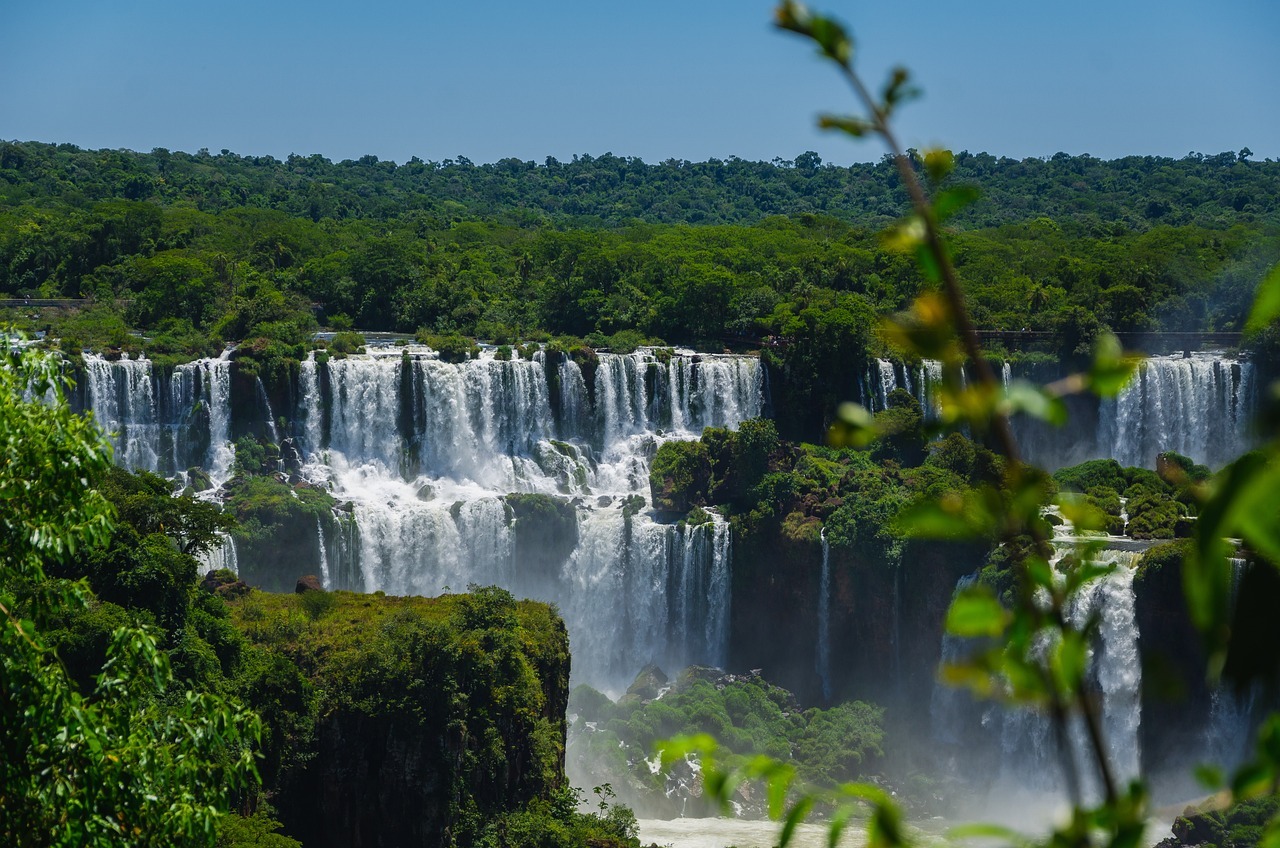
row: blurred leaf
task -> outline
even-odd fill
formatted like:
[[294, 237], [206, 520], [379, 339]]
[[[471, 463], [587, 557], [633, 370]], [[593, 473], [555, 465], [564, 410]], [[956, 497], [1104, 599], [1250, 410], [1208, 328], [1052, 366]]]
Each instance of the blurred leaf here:
[[892, 113], [899, 103], [918, 97], [920, 93], [919, 89], [908, 84], [910, 75], [908, 70], [901, 66], [895, 66], [892, 70], [882, 92], [883, 109], [886, 116]]
[[1264, 279], [1258, 288], [1254, 303], [1245, 329], [1251, 333], [1264, 329], [1280, 318], [1280, 265], [1276, 265]]
[[867, 848], [897, 848], [906, 844], [902, 827], [901, 816], [897, 806], [887, 799], [875, 804], [867, 830]]
[[913, 252], [916, 247], [924, 242], [926, 235], [926, 226], [924, 221], [916, 215], [912, 215], [895, 223], [881, 233], [880, 238], [882, 246], [889, 251], [898, 252]]
[[841, 131], [855, 138], [861, 138], [870, 133], [875, 131], [876, 126], [872, 121], [854, 116], [843, 116], [824, 114], [819, 117], [818, 126], [823, 129]]
[[998, 824], [977, 822], [964, 824], [948, 829], [944, 834], [945, 838], [952, 841], [966, 839], [985, 839], [1004, 840], [1014, 845], [1019, 845], [1027, 842], [1026, 838], [1013, 829]]
[[1243, 800], [1255, 798], [1269, 793], [1274, 776], [1274, 771], [1262, 763], [1254, 762], [1247, 764], [1237, 771], [1232, 781], [1232, 791], [1236, 800]]
[[1071, 697], [1078, 690], [1087, 668], [1088, 648], [1083, 634], [1077, 630], [1066, 629], [1051, 654], [1050, 665], [1060, 693]]
[[[938, 148], [927, 150], [924, 154], [923, 160], [926, 173], [931, 181], [936, 184], [941, 182], [953, 171], [955, 164], [955, 158], [952, 151]], [[905, 71], [903, 71], [903, 83], [906, 83]]]
[[828, 823], [828, 827], [827, 844], [828, 848], [836, 848], [845, 829], [848, 821], [854, 812], [853, 809], [847, 806], [840, 806], [832, 816]]
[[978, 200], [981, 196], [981, 192], [976, 186], [962, 185], [951, 187], [939, 192], [934, 198], [934, 214], [939, 222], [943, 222], [961, 209]]
[[1007, 414], [1022, 412], [1034, 418], [1045, 421], [1055, 426], [1062, 426], [1067, 421], [1067, 410], [1064, 401], [1047, 393], [1043, 388], [1022, 380], [1017, 380], [1012, 382], [1005, 394], [1004, 406]]
[[702, 733], [690, 735], [677, 736], [662, 742], [656, 753], [660, 755], [662, 767], [665, 768], [692, 753], [704, 754], [711, 757], [718, 749], [718, 744], [714, 737], [709, 734]]
[[907, 535], [920, 538], [961, 539], [970, 539], [985, 535], [984, 531], [989, 528], [990, 522], [976, 523], [972, 514], [968, 513], [963, 498], [957, 493], [949, 493], [941, 499], [917, 501], [898, 514], [897, 523]]
[[841, 404], [837, 411], [837, 416], [828, 431], [828, 443], [833, 447], [864, 447], [872, 443], [880, 435], [876, 425], [874, 415], [861, 405], [848, 402]]
[[915, 245], [914, 250], [916, 262], [926, 279], [933, 283], [939, 283], [942, 279], [941, 266], [935, 254], [928, 244], [923, 241]]
[[790, 842], [798, 825], [807, 817], [814, 804], [814, 799], [807, 795], [800, 798], [788, 813], [781, 829], [779, 836], [778, 848], [785, 848]]
[[1136, 370], [1139, 360], [1132, 357], [1126, 357], [1118, 339], [1113, 333], [1104, 333], [1099, 336], [1095, 343], [1093, 360], [1086, 377], [1090, 390], [1101, 397], [1111, 397], [1117, 395], [1127, 384]]
[[1026, 572], [1034, 585], [1046, 588], [1053, 586], [1053, 574], [1052, 567], [1043, 558], [1031, 556], [1026, 559]]
[[1220, 766], [1208, 764], [1201, 764], [1195, 768], [1195, 776], [1198, 782], [1206, 789], [1211, 791], [1215, 791], [1223, 787], [1225, 778]]
[[1010, 614], [1000, 603], [989, 588], [983, 586], [974, 586], [960, 593], [953, 601], [947, 613], [946, 622], [946, 630], [949, 634], [965, 637], [997, 637], [1003, 632], [1010, 618]]
[[1058, 506], [1064, 518], [1071, 523], [1076, 531], [1094, 531], [1106, 529], [1108, 518], [1102, 510], [1090, 503], [1082, 496], [1067, 492], [1059, 493], [1057, 501]]

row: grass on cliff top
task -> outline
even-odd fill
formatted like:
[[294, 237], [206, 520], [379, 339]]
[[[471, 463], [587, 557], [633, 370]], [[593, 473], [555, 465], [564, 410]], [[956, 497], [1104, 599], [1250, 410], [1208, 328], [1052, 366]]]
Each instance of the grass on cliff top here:
[[488, 587], [466, 594], [450, 594], [432, 598], [388, 596], [382, 593], [366, 594], [343, 591], [282, 594], [254, 591], [228, 603], [234, 624], [254, 643], [283, 652], [311, 678], [327, 666], [354, 663], [395, 637], [395, 631], [406, 624], [438, 627], [457, 640], [465, 640], [482, 631], [501, 630], [516, 633], [527, 657], [546, 668], [568, 655], [567, 634], [562, 620], [552, 606], [537, 601], [516, 600], [503, 590]]

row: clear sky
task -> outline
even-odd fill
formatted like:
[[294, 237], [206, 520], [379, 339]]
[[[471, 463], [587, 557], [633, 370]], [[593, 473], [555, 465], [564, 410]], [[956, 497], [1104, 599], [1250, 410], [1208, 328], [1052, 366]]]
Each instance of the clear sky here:
[[[321, 154], [335, 160], [370, 154], [397, 161], [467, 157], [477, 162], [609, 153], [646, 159], [788, 158], [810, 148], [834, 163], [878, 159], [883, 151], [872, 142], [854, 143], [813, 129], [817, 113], [850, 109], [851, 98], [803, 42], [770, 27], [772, 3], [762, 0], [539, 0], [335, 2], [331, 0], [111, 0], [0, 0], [0, 138], [131, 149], [229, 150], [248, 155]], [[1086, 153], [1105, 158], [1136, 154], [1176, 156], [1252, 148], [1256, 158], [1280, 158], [1280, 5], [1276, 0], [1079, 0], [1049, 3], [1042, 0], [927, 0], [867, 3], [834, 0], [814, 5], [849, 23], [859, 46], [858, 68], [878, 87], [892, 64], [906, 64], [926, 94], [903, 112], [900, 129], [906, 144], [1020, 157]]]

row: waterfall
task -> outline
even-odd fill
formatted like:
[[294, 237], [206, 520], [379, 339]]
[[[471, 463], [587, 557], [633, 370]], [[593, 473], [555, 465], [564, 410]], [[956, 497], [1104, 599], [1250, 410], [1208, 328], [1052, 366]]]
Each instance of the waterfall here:
[[238, 575], [239, 571], [237, 552], [234, 540], [230, 535], [219, 531], [217, 535], [220, 541], [212, 550], [198, 554], [196, 558], [201, 563], [203, 571], [220, 570], [228, 570]]
[[[676, 354], [660, 361], [654, 353], [600, 354], [591, 395], [578, 365], [563, 357], [553, 369], [555, 405], [544, 353], [529, 360], [499, 361], [490, 354], [454, 365], [415, 345], [399, 349], [369, 347], [367, 353], [301, 363], [296, 420], [302, 423], [306, 476], [352, 504], [355, 552], [330, 574], [335, 587], [411, 595], [465, 590], [472, 583], [502, 585], [559, 604], [575, 648], [574, 678], [616, 690], [625, 688], [642, 665], [655, 661], [673, 670], [691, 663], [721, 665], [726, 661], [732, 560], [729, 523], [716, 513], [697, 526], [664, 524], [622, 506], [626, 496], [648, 497], [649, 462], [663, 440], [696, 437], [705, 426], [736, 426], [764, 408], [763, 370], [755, 357]], [[574, 509], [577, 539], [558, 573], [533, 575], [517, 556], [517, 532], [503, 496], [513, 492], [582, 496]]]
[[314, 350], [299, 365], [299, 394], [300, 414], [303, 419], [302, 448], [304, 452], [318, 454], [322, 447], [323, 411], [317, 363]]
[[[446, 363], [424, 346], [370, 347], [367, 352], [319, 361], [313, 353], [300, 363], [295, 406], [286, 411], [303, 454], [303, 478], [330, 491], [345, 504], [339, 532], [326, 539], [323, 521], [315, 523], [320, 575], [327, 588], [429, 595], [486, 583], [515, 588], [560, 605], [575, 646], [575, 678], [622, 689], [644, 663], [659, 662], [673, 671], [688, 664], [723, 665], [727, 659], [732, 560], [730, 524], [717, 513], [699, 525], [667, 524], [636, 508], [634, 498], [648, 499], [650, 462], [664, 440], [697, 438], [705, 427], [733, 427], [761, 413], [767, 403], [763, 370], [757, 357], [676, 352], [600, 353], [590, 392], [580, 366], [563, 356], [549, 373], [545, 351], [528, 359], [498, 360], [490, 349], [462, 363]], [[86, 353], [87, 404], [111, 432], [121, 463], [173, 475], [200, 464], [218, 487], [229, 478], [233, 467], [230, 349], [215, 359], [201, 359], [161, 373], [145, 358], [112, 361]], [[534, 574], [518, 555], [510, 492], [579, 497], [569, 509], [577, 529], [563, 560]], [[252, 410], [236, 419], [258, 424], [275, 443], [281, 438], [266, 386], [255, 378]], [[235, 566], [236, 547], [226, 539], [215, 562]]]
[[280, 439], [270, 402], [260, 376], [255, 376], [255, 380], [257, 396], [259, 402], [265, 414], [265, 419], [266, 431], [272, 444], [279, 445]]
[[[1203, 737], [1203, 754], [1205, 759], [1214, 761], [1229, 772], [1241, 765], [1248, 758], [1255, 719], [1255, 711], [1261, 698], [1261, 684], [1258, 680], [1244, 692], [1239, 691], [1222, 681], [1210, 692], [1210, 710]], [[1241, 580], [1248, 565], [1245, 558], [1233, 557], [1230, 561], [1232, 568], [1230, 604], [1234, 613]]]
[[215, 359], [203, 359], [177, 366], [168, 374], [156, 370], [151, 361], [142, 356], [111, 361], [92, 353], [83, 353], [86, 385], [85, 402], [97, 422], [111, 438], [118, 465], [176, 477], [192, 466], [204, 466], [216, 487], [228, 479], [234, 454], [230, 440], [230, 350]]
[[159, 418], [152, 375], [152, 363], [143, 356], [131, 360], [126, 356], [114, 362], [86, 352], [83, 356], [88, 386], [88, 400], [96, 421], [109, 436], [114, 448], [117, 463], [128, 468], [159, 471]]
[[[1103, 727], [1115, 776], [1122, 786], [1139, 776], [1141, 705], [1141, 671], [1133, 587], [1135, 556], [1131, 554], [1117, 557], [1118, 566], [1106, 577], [1096, 580], [1076, 596], [1076, 604], [1069, 612], [1071, 624], [1082, 628], [1089, 615], [1096, 612], [1100, 622], [1098, 638], [1089, 655], [1090, 666], [1101, 695]], [[1082, 766], [1092, 758], [1078, 756], [1082, 773], [1090, 773]]]
[[[1114, 775], [1125, 784], [1139, 775], [1142, 681], [1133, 587], [1137, 554], [1112, 550], [1103, 552], [1102, 563], [1115, 565], [1112, 571], [1084, 586], [1075, 596], [1065, 615], [1073, 628], [1080, 629], [1094, 616], [1099, 624], [1087, 650], [1086, 685], [1096, 692], [1102, 728]], [[991, 791], [997, 810], [1007, 810], [1010, 798], [1023, 798], [1027, 804], [1041, 803], [1061, 792], [1061, 751], [1049, 718], [1037, 709], [974, 701], [965, 692], [937, 683], [930, 702], [931, 736], [953, 768], [966, 773], [977, 767], [971, 764], [956, 765], [955, 758], [972, 756], [986, 744], [996, 756]], [[1096, 796], [1100, 792], [1095, 761], [1080, 716], [1073, 716], [1068, 727], [1068, 748], [1087, 793]], [[942, 663], [959, 663], [970, 649], [969, 641], [945, 634], [941, 646]], [[957, 594], [977, 582], [977, 573], [960, 578], [955, 589]], [[1039, 650], [1047, 652], [1051, 646], [1042, 637]]]
[[1142, 360], [1133, 379], [1117, 397], [1103, 401], [1099, 413], [1097, 456], [1114, 458], [1126, 466], [1153, 467], [1158, 453], [1171, 450], [1213, 467], [1221, 466], [1247, 450], [1250, 444], [1248, 426], [1255, 393], [1252, 363], [1211, 354], [1196, 354], [1189, 357], [1158, 356]]
[[[1098, 632], [1087, 650], [1088, 684], [1098, 691], [1103, 733], [1114, 775], [1123, 784], [1138, 776], [1140, 760], [1141, 672], [1133, 588], [1135, 553], [1105, 550], [1103, 564], [1115, 564], [1114, 570], [1081, 588], [1066, 613], [1070, 625], [1080, 630], [1093, 614], [1099, 618]], [[1034, 709], [991, 707], [984, 719], [984, 725], [999, 727], [1001, 758], [998, 786], [1045, 792], [1060, 788], [1059, 749], [1047, 717]], [[1069, 729], [1070, 752], [1085, 788], [1095, 796], [1100, 792], [1095, 761], [1079, 716], [1073, 716]]]
[[824, 701], [829, 702], [831, 697], [830, 664], [830, 582], [829, 560], [830, 547], [823, 527], [820, 533], [822, 555], [817, 615], [818, 627], [815, 666], [821, 683]]
[[[962, 690], [937, 680], [931, 693], [930, 712], [931, 735], [935, 743], [956, 746], [963, 742], [962, 713], [969, 699]], [[944, 628], [940, 657], [940, 666], [954, 665], [965, 659], [970, 643], [963, 638], [947, 633]], [[959, 578], [952, 596], [952, 600], [978, 581], [979, 575], [977, 571]]]
[[322, 582], [322, 586], [327, 589], [334, 588], [333, 580], [331, 575], [325, 539], [320, 518], [317, 515], [316, 522], [316, 529], [320, 571], [320, 575]]

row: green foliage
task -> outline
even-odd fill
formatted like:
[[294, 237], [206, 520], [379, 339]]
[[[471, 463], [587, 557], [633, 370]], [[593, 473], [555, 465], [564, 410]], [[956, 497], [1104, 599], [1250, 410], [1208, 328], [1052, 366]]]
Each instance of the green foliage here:
[[[618, 750], [619, 742], [645, 754], [666, 744], [663, 740], [678, 735], [710, 734], [718, 738], [722, 763], [740, 766], [761, 752], [793, 766], [800, 779], [812, 787], [830, 787], [876, 769], [883, 754], [883, 708], [857, 701], [842, 703], [831, 708], [800, 710], [789, 692], [772, 685], [759, 676], [724, 676], [720, 671], [695, 667], [685, 670], [661, 699], [642, 702], [632, 694], [614, 704], [598, 692], [580, 687], [574, 693], [570, 710], [577, 706], [579, 727], [585, 721], [597, 722], [598, 730], [588, 734], [593, 751]], [[641, 757], [633, 769], [622, 758], [605, 765], [599, 779], [652, 785], [653, 775]]]
[[455, 363], [479, 356], [479, 348], [473, 339], [457, 334], [441, 335], [420, 330], [417, 335], [418, 342], [431, 348], [437, 352], [442, 361]]
[[[545, 605], [518, 601], [497, 587], [471, 587], [470, 593], [432, 598], [397, 598], [341, 592], [274, 595], [255, 592], [231, 602], [232, 619], [256, 650], [240, 679], [248, 700], [259, 705], [271, 734], [264, 740], [264, 771], [278, 784], [334, 764], [316, 760], [322, 727], [329, 729], [327, 745], [347, 748], [325, 756], [365, 756], [366, 739], [344, 736], [341, 728], [372, 727], [394, 728], [393, 738], [422, 740], [415, 773], [430, 774], [435, 782], [403, 787], [422, 794], [422, 804], [448, 802], [444, 824], [479, 839], [487, 823], [521, 809], [536, 819], [548, 812], [541, 803], [554, 798], [563, 786], [563, 716], [552, 714], [553, 692], [567, 692], [568, 644], [562, 621]], [[324, 595], [326, 609], [313, 618], [307, 607], [307, 595]]]
[[215, 848], [301, 848], [301, 843], [278, 832], [282, 826], [267, 809], [260, 809], [250, 816], [228, 815], [219, 819]]
[[707, 447], [700, 441], [676, 441], [662, 442], [650, 468], [650, 485], [653, 505], [657, 509], [675, 512], [687, 512], [692, 505], [706, 505], [711, 477], [711, 460]]
[[335, 333], [327, 346], [330, 351], [340, 354], [350, 354], [360, 352], [364, 347], [366, 343], [365, 337], [359, 333], [348, 331], [341, 331]]
[[[71, 569], [75, 561], [106, 542], [112, 529], [109, 504], [91, 483], [108, 470], [110, 451], [90, 421], [72, 414], [62, 399], [56, 362], [36, 354], [18, 354], [5, 338], [0, 376], [0, 493], [6, 508], [0, 527], [0, 674], [6, 694], [0, 701], [0, 831], [5, 844], [82, 846], [212, 844], [215, 825], [232, 792], [247, 790], [256, 778], [250, 748], [259, 728], [257, 716], [212, 693], [171, 691], [173, 674], [155, 628], [123, 621], [119, 607], [90, 605], [86, 586], [45, 580], [45, 568]], [[104, 657], [90, 695], [81, 692], [46, 640], [46, 625], [57, 618], [69, 625], [55, 638], [80, 665]], [[29, 386], [39, 398], [49, 392], [48, 404], [25, 399]], [[173, 542], [159, 535], [168, 551]], [[15, 587], [29, 587], [17, 598]]]

